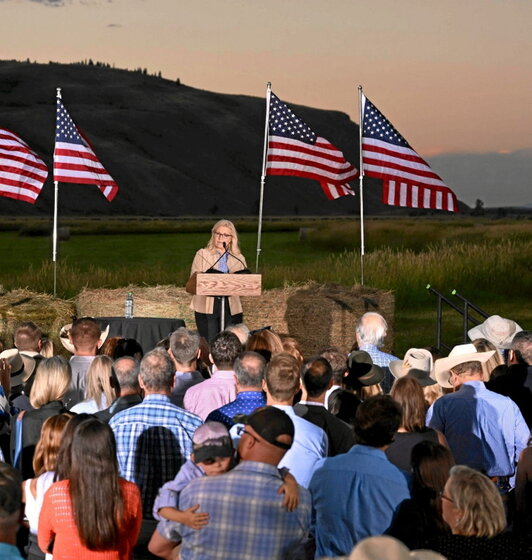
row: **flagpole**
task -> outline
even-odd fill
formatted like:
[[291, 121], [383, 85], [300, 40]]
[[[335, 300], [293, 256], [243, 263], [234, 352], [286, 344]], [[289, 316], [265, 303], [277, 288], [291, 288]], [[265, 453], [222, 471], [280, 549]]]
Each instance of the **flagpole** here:
[[[58, 200], [59, 182], [54, 180], [54, 207], [53, 230], [53, 247], [52, 251], [53, 269], [53, 294], [56, 298], [57, 288], [57, 238], [58, 206]], [[56, 99], [61, 99], [61, 88], [57, 88], [56, 93]]]
[[266, 101], [266, 106], [265, 129], [264, 135], [263, 160], [261, 178], [260, 198], [259, 205], [259, 216], [257, 240], [257, 248], [255, 272], [258, 273], [259, 267], [259, 260], [261, 249], [262, 222], [263, 208], [264, 189], [266, 177], [267, 156], [268, 150], [269, 115], [270, 108], [271, 88], [271, 82], [267, 82]]
[[361, 85], [358, 86], [359, 100], [359, 173], [359, 181], [360, 215], [360, 243], [361, 273], [361, 285], [364, 285], [364, 257], [365, 249], [364, 226], [364, 215], [363, 192], [363, 179], [364, 175], [362, 146], [363, 128], [363, 89]]

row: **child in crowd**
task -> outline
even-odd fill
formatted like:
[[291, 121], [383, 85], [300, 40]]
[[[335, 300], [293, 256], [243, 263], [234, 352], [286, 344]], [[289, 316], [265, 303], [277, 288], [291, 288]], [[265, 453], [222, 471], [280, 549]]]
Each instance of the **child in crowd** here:
[[[159, 522], [151, 538], [148, 548], [151, 553], [166, 560], [178, 560], [181, 537], [177, 529], [179, 523], [186, 525], [191, 528], [198, 530], [207, 525], [209, 518], [208, 512], [197, 512], [201, 505], [199, 504], [184, 511], [178, 509], [180, 492], [184, 489], [191, 480], [203, 476], [217, 476], [225, 473], [235, 465], [235, 457], [233, 445], [226, 426], [218, 422], [208, 421], [195, 431], [193, 438], [193, 452], [190, 459], [184, 463], [174, 480], [168, 482], [160, 489], [153, 508], [153, 515]], [[284, 483], [278, 491], [285, 494], [283, 504], [288, 511], [292, 511], [297, 507], [299, 498], [296, 479], [286, 470], [283, 474]]]

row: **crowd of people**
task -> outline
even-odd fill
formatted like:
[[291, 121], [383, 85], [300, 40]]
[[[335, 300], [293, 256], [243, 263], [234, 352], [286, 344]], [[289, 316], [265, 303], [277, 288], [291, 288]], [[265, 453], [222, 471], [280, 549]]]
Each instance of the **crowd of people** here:
[[433, 348], [410, 348], [402, 359], [382, 351], [388, 328], [381, 314], [370, 312], [359, 318], [354, 330], [354, 347], [349, 351], [330, 346], [315, 356], [304, 356], [296, 340], [267, 328], [251, 333], [244, 323], [232, 324], [208, 340], [183, 326], [144, 354], [137, 341], [108, 336], [93, 318], [80, 318], [69, 325], [65, 347], [73, 351], [70, 359], [43, 353], [42, 329], [31, 322], [22, 323], [14, 332], [14, 346], [0, 353], [0, 447], [0, 558], [5, 559], [118, 559], [160, 557], [168, 560], [366, 558], [530, 559], [532, 552], [532, 449], [529, 444], [532, 415], [532, 331], [524, 331], [513, 321], [495, 315], [470, 331], [471, 343], [457, 346], [444, 358]]

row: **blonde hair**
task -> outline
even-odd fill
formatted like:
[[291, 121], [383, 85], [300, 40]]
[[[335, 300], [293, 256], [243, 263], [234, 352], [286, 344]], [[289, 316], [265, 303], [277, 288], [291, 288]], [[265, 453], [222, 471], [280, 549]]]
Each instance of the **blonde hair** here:
[[226, 227], [230, 229], [232, 237], [227, 244], [231, 253], [235, 255], [239, 255], [241, 254], [239, 246], [238, 234], [236, 229], [234, 225], [230, 220], [223, 219], [215, 223], [211, 230], [211, 237], [207, 245], [207, 249], [211, 252], [215, 251], [214, 237], [214, 233], [221, 227]]
[[423, 387], [423, 391], [426, 404], [427, 404], [427, 408], [429, 407], [444, 394], [441, 386], [437, 382], [436, 384], [430, 385]]
[[110, 379], [112, 375], [113, 361], [108, 355], [98, 355], [93, 360], [87, 372], [85, 394], [85, 400], [93, 399], [96, 403], [99, 410], [102, 406], [102, 396], [105, 396], [107, 407], [111, 404], [114, 399], [114, 392]]
[[71, 368], [69, 363], [61, 356], [55, 356], [50, 358], [46, 358], [42, 360], [37, 369], [34, 382], [29, 397], [31, 405], [35, 408], [39, 408], [45, 404], [53, 401], [62, 400], [71, 382]]
[[362, 402], [374, 396], [382, 395], [383, 391], [381, 385], [379, 383], [369, 386], [362, 386], [358, 389], [353, 392], [359, 397]]
[[482, 367], [485, 373], [489, 377], [484, 380], [488, 382], [494, 370], [499, 366], [504, 365], [504, 361], [502, 356], [498, 348], [492, 343], [488, 340], [484, 338], [479, 338], [472, 341], [472, 343], [475, 347], [478, 352], [484, 352], [495, 351], [495, 354], [484, 363]]
[[33, 469], [36, 477], [47, 471], [55, 471], [58, 454], [64, 430], [72, 415], [71, 413], [64, 413], [47, 418], [42, 426], [40, 437], [36, 445], [33, 460]]
[[288, 335], [280, 335], [281, 340], [283, 348], [283, 351], [287, 352], [294, 356], [298, 361], [301, 367], [303, 364], [304, 360], [299, 343], [296, 339]]
[[263, 354], [266, 358], [268, 362], [271, 358], [271, 357], [284, 351], [283, 344], [278, 334], [269, 329], [263, 329], [250, 336], [246, 344], [246, 351], [254, 351]]
[[456, 522], [455, 531], [459, 535], [491, 538], [503, 532], [506, 527], [506, 518], [502, 499], [494, 483], [485, 475], [464, 465], [458, 465], [451, 468], [448, 486], [450, 496], [456, 508], [462, 511], [462, 517]]
[[42, 339], [42, 345], [40, 353], [44, 358], [50, 358], [54, 356], [54, 346], [52, 340], [48, 339]]

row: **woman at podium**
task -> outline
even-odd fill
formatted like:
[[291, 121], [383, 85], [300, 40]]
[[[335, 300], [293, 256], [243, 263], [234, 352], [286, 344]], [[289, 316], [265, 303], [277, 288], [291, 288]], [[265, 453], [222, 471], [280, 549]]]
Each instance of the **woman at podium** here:
[[[211, 237], [206, 247], [198, 250], [194, 258], [191, 269], [191, 277], [196, 273], [234, 273], [247, 269], [245, 258], [240, 251], [237, 232], [233, 223], [228, 220], [220, 220], [213, 227], [211, 231]], [[243, 318], [241, 302], [239, 296], [219, 297], [213, 297], [197, 295], [193, 295], [191, 306], [195, 313], [195, 320], [199, 334], [210, 342], [221, 329], [222, 305], [226, 306], [224, 316], [225, 326], [242, 322]]]

